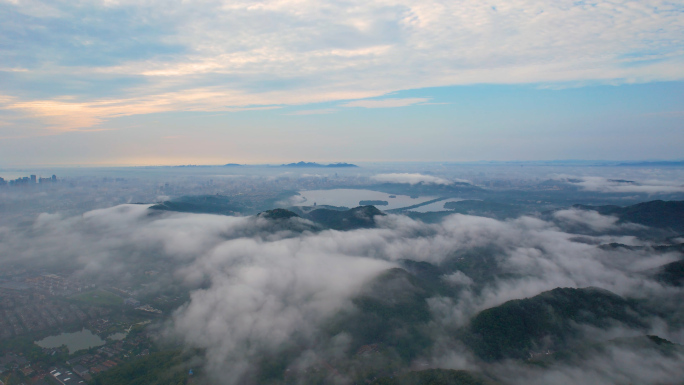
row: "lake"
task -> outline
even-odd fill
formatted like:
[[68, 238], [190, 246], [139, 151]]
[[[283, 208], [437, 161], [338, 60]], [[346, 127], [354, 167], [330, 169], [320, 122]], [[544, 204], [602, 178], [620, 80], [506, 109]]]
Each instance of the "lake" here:
[[437, 198], [432, 196], [418, 197], [413, 198], [406, 195], [401, 195], [391, 194], [369, 190], [357, 189], [333, 189], [329, 190], [316, 190], [300, 191], [298, 196], [293, 197], [295, 206], [313, 206], [314, 204], [321, 205], [342, 206], [351, 208], [359, 206], [359, 202], [363, 200], [376, 200], [387, 201], [389, 205], [381, 205], [375, 206], [381, 210], [388, 210], [406, 207], [423, 203]]
[[454, 202], [463, 201], [464, 199], [455, 198], [451, 198], [424, 205], [410, 210], [411, 211], [424, 213], [428, 212], [451, 211], [443, 207], [448, 202]]
[[66, 344], [70, 354], [83, 349], [104, 345], [105, 341], [95, 334], [94, 334], [89, 330], [85, 328], [78, 332], [68, 333], [64, 333], [54, 336], [50, 336], [34, 343], [43, 348], [56, 348]]

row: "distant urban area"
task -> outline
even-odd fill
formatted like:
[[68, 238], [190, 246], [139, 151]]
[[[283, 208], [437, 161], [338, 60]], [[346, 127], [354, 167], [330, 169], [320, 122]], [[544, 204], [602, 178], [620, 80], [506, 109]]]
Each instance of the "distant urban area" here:
[[4, 178], [0, 177], [0, 185], [19, 186], [33, 184], [37, 184], [54, 183], [58, 181], [58, 180], [55, 174], [50, 177], [38, 177], [34, 174], [27, 177], [23, 177], [12, 180], [6, 181]]

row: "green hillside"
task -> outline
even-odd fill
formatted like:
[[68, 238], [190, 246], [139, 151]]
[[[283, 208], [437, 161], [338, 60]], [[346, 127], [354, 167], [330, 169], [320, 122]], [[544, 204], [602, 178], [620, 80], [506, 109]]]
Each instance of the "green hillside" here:
[[311, 211], [306, 217], [326, 227], [337, 230], [348, 230], [362, 228], [368, 228], [375, 227], [375, 216], [381, 215], [386, 215], [381, 211], [373, 206], [360, 206], [346, 211], [342, 211], [326, 209], [319, 209]]
[[575, 205], [573, 207], [586, 210], [594, 210], [604, 215], [614, 215], [618, 217], [621, 222], [628, 222], [635, 223], [651, 227], [665, 229], [670, 229], [677, 232], [684, 232], [684, 201], [668, 201], [656, 200], [623, 207], [613, 205], [601, 206]]
[[636, 304], [606, 290], [594, 288], [575, 289], [569, 288], [557, 288], [530, 298], [509, 301], [499, 306], [482, 311], [473, 318], [464, 335], [464, 340], [479, 357], [486, 360], [497, 360], [505, 358], [528, 358], [536, 352], [562, 349], [580, 335], [575, 325], [585, 324], [597, 327], [608, 327], [619, 323], [634, 328], [645, 328], [646, 324], [640, 315], [642, 311]]

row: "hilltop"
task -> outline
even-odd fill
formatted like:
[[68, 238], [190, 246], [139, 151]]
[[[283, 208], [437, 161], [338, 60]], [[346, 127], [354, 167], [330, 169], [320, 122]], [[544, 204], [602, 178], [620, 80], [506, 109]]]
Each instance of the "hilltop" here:
[[625, 299], [607, 290], [596, 288], [556, 288], [533, 297], [509, 301], [499, 306], [482, 311], [473, 318], [464, 336], [465, 341], [479, 357], [485, 360], [498, 360], [506, 358], [527, 358], [536, 352], [564, 348], [581, 337], [577, 326], [582, 324], [600, 328], [608, 327], [617, 323], [638, 329], [647, 327], [643, 317], [644, 311], [633, 301]]

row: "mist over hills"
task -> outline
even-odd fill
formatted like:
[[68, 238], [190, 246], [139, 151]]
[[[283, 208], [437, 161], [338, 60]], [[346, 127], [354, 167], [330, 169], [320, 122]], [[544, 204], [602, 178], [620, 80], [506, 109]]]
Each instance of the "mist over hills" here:
[[341, 162], [337, 163], [326, 164], [326, 165], [314, 162], [307, 162], [301, 161], [299, 162], [286, 164], [282, 164], [281, 167], [307, 168], [355, 168], [360, 167], [353, 164]]
[[584, 210], [595, 211], [603, 215], [612, 215], [618, 217], [621, 223], [630, 222], [646, 226], [672, 230], [676, 232], [684, 233], [684, 221], [681, 220], [684, 218], [684, 201], [669, 201], [655, 200], [624, 207], [616, 206], [600, 206], [574, 205], [573, 207]]
[[214, 196], [206, 195], [204, 196], [189, 196], [181, 197], [173, 201], [167, 201], [151, 206], [150, 209], [155, 210], [175, 211], [179, 212], [202, 213], [228, 215], [239, 213], [243, 208], [243, 206], [232, 202], [230, 198], [223, 196]]
[[684, 0], [557, 1], [397, 0], [345, 1], [329, 0], [0, 0], [0, 385], [684, 385]]
[[673, 262], [663, 265], [657, 275], [657, 279], [667, 284], [674, 286], [684, 286], [684, 259], [677, 261]]
[[[615, 223], [594, 223], [593, 227], [628, 224], [644, 225], [644, 229], [636, 227], [630, 231], [644, 231], [648, 228], [661, 229], [677, 234], [684, 234], [684, 201], [669, 201], [656, 200], [628, 206], [609, 205], [605, 206], [596, 206], [576, 204], [569, 208], [589, 213], [594, 212], [608, 218], [604, 219]], [[372, 218], [377, 215], [385, 215], [382, 211], [371, 205], [357, 207], [353, 209], [323, 205], [319, 207], [311, 206], [292, 206], [277, 210], [286, 210], [295, 215], [320, 223], [326, 227], [340, 230], [374, 226], [374, 222]], [[254, 210], [255, 206], [224, 196], [217, 195], [213, 196], [186, 196], [156, 204], [149, 208], [153, 210], [230, 215], [234, 215]], [[517, 205], [478, 200], [463, 200], [444, 203], [444, 211], [436, 214], [437, 221], [453, 213], [458, 213], [492, 217], [499, 219], [515, 218], [525, 214], [540, 215], [527, 208]], [[556, 221], [561, 225], [572, 225], [576, 217], [564, 215], [571, 212], [561, 209], [540, 213], [543, 218]], [[407, 213], [415, 218], [431, 220], [430, 214]], [[394, 213], [406, 213], [409, 208], [389, 210]], [[397, 193], [404, 190], [389, 189], [387, 190]], [[617, 227], [623, 232], [629, 229]], [[273, 201], [265, 203], [273, 205]]]
[[311, 210], [307, 213], [301, 213], [301, 216], [292, 211], [285, 209], [276, 209], [270, 210], [257, 214], [257, 217], [275, 221], [287, 228], [290, 219], [303, 219], [313, 222], [310, 231], [320, 231], [326, 229], [343, 230], [350, 230], [376, 227], [375, 217], [386, 215], [373, 206], [361, 206], [347, 210], [336, 210], [323, 208]]
[[618, 323], [636, 330], [647, 328], [644, 319], [649, 313], [638, 307], [637, 303], [628, 301], [608, 291], [595, 288], [557, 288], [527, 299], [514, 300], [481, 312], [472, 319], [467, 331], [466, 341], [478, 356], [486, 360], [499, 360], [505, 358], [525, 359], [540, 353], [565, 349], [572, 345], [572, 340], [576, 338], [583, 324], [599, 328], [606, 328]]
[[[93, 384], [151, 383], [234, 384], [366, 383], [385, 384], [630, 384], [677, 383], [684, 375], [684, 312], [681, 307], [684, 253], [679, 200], [651, 199], [632, 204], [634, 192], [584, 191], [583, 178], [528, 185], [515, 190], [499, 190], [436, 175], [388, 172], [379, 175], [402, 183], [376, 183], [377, 179], [337, 179], [331, 174], [285, 178], [262, 177], [274, 191], [260, 190], [261, 178], [253, 176], [221, 178], [212, 171], [208, 180], [193, 183], [191, 193], [170, 183], [158, 184], [147, 204], [116, 204], [76, 213], [41, 213], [26, 223], [0, 226], [0, 321], [3, 325], [0, 347], [57, 366], [85, 354], [107, 356], [97, 346], [77, 355], [41, 350], [32, 342], [50, 335], [50, 330], [71, 331], [88, 327], [104, 337], [145, 321], [119, 345], [106, 341], [106, 349], [125, 348], [116, 367], [92, 376]], [[388, 202], [403, 194], [407, 206], [385, 211], [376, 206], [308, 205], [297, 197], [307, 188], [340, 187], [362, 189], [384, 185]], [[65, 307], [85, 318], [47, 327], [53, 309]], [[604, 178], [585, 188], [645, 187], [626, 178]], [[162, 312], [156, 314], [122, 303], [130, 299]], [[54, 287], [67, 287], [78, 283], [83, 291], [57, 293]], [[221, 187], [234, 183], [245, 185], [235, 192]], [[47, 279], [56, 280], [51, 289], [36, 284]], [[114, 326], [97, 329], [106, 317]]]
[[381, 216], [386, 215], [373, 206], [361, 206], [345, 211], [322, 209], [317, 209], [308, 213], [307, 217], [318, 223], [320, 223], [329, 228], [337, 230], [347, 230], [363, 228], [369, 228], [377, 226], [375, 216]]

